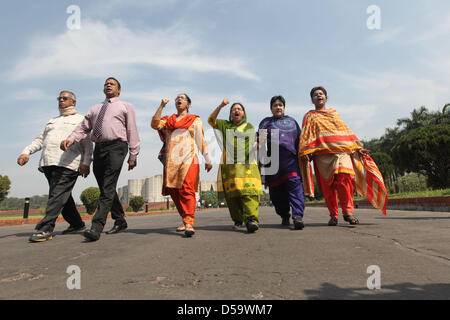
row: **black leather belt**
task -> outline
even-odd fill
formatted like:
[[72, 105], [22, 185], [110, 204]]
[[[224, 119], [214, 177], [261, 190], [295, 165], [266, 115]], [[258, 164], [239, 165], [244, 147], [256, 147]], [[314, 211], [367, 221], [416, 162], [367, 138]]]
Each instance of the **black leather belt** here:
[[96, 142], [96, 146], [97, 144], [100, 148], [101, 147], [112, 145], [117, 143], [119, 142], [126, 143], [128, 142], [123, 141], [120, 139], [114, 139], [116, 140], [112, 140], [106, 141]]

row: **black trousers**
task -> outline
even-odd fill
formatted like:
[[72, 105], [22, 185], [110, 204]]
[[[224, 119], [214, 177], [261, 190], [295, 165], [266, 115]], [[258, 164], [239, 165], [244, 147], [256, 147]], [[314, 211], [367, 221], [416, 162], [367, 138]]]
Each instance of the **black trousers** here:
[[77, 209], [71, 193], [79, 174], [79, 172], [59, 166], [46, 166], [42, 168], [49, 184], [49, 193], [45, 216], [36, 226], [36, 230], [53, 232], [56, 220], [60, 212], [61, 212], [64, 219], [73, 227], [82, 227], [84, 224]]
[[112, 217], [115, 221], [115, 225], [121, 225], [126, 224], [125, 214], [116, 191], [117, 183], [123, 163], [128, 151], [128, 144], [120, 140], [101, 142], [95, 144], [93, 164], [93, 171], [100, 190], [99, 204], [96, 212], [92, 220], [92, 224], [91, 229], [101, 232], [106, 224], [107, 216], [110, 211]]

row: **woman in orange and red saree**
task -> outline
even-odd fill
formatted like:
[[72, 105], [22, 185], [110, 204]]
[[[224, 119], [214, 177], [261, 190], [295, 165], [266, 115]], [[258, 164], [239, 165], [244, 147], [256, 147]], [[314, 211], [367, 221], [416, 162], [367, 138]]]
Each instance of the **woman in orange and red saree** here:
[[219, 113], [222, 108], [229, 104], [229, 100], [225, 98], [209, 117], [207, 122], [215, 129], [215, 133], [222, 150], [222, 159], [219, 169], [217, 180], [218, 193], [221, 198], [225, 197], [230, 213], [232, 219], [234, 223], [233, 229], [237, 231], [244, 222], [248, 232], [252, 233], [259, 229], [259, 206], [260, 196], [262, 192], [261, 177], [259, 171], [255, 153], [255, 131], [253, 126], [247, 122], [245, 110], [244, 106], [240, 103], [235, 103], [231, 106], [230, 111], [229, 120], [225, 120], [217, 119]]
[[191, 99], [185, 94], [179, 94], [175, 100], [175, 105], [177, 110], [177, 114], [161, 117], [162, 110], [168, 103], [169, 99], [162, 99], [161, 104], [152, 119], [151, 127], [159, 132], [164, 144], [161, 156], [164, 167], [162, 195], [170, 195], [182, 219], [182, 225], [176, 229], [181, 232], [184, 231], [186, 236], [192, 236], [195, 232], [194, 228], [196, 203], [195, 193], [198, 191], [199, 179], [199, 167], [198, 152], [202, 154], [205, 160], [205, 170], [210, 171], [212, 167], [211, 161], [208, 152], [208, 148], [204, 138], [204, 132], [202, 122], [199, 116], [187, 113], [191, 105]]
[[338, 199], [341, 207], [344, 220], [353, 225], [359, 223], [358, 219], [353, 215], [354, 210], [353, 197], [353, 185], [355, 185], [359, 194], [366, 197], [376, 209], [380, 209], [386, 215], [387, 194], [383, 178], [374, 161], [368, 154], [368, 150], [364, 150], [362, 144], [343, 121], [335, 109], [326, 108], [327, 92], [323, 87], [316, 87], [311, 90], [310, 95], [316, 110], [311, 110], [303, 117], [302, 130], [299, 146], [299, 163], [302, 175], [305, 194], [314, 197], [314, 188], [312, 170], [310, 160], [314, 161], [314, 172], [331, 217], [327, 225], [334, 226], [338, 225]]

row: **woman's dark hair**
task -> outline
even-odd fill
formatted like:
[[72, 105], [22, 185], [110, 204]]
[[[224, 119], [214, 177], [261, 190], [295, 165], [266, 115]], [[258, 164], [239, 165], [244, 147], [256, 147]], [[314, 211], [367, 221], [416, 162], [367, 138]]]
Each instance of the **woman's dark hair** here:
[[231, 112], [231, 111], [235, 105], [240, 105], [242, 108], [244, 112], [245, 110], [245, 109], [242, 103], [238, 102], [236, 102], [232, 104], [230, 108], [230, 114]]
[[272, 106], [276, 100], [280, 100], [283, 104], [284, 108], [286, 105], [286, 103], [284, 97], [280, 95], [276, 95], [278, 96], [273, 96], [270, 101], [270, 108], [272, 108]]
[[320, 86], [317, 87], [315, 87], [311, 90], [310, 94], [311, 100], [313, 97], [313, 95], [315, 91], [319, 90], [323, 91], [323, 92], [328, 99], [327, 94], [327, 93], [326, 89]]

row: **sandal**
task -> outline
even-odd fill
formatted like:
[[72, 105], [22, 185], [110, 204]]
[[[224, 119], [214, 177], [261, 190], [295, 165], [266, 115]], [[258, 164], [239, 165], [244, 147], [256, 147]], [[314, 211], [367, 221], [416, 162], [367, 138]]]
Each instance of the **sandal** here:
[[186, 237], [190, 237], [195, 234], [195, 231], [192, 225], [186, 224], [185, 229], [185, 233]]
[[331, 217], [328, 223], [328, 226], [337, 226], [338, 222], [338, 219], [334, 217]]
[[355, 225], [359, 224], [359, 220], [351, 214], [347, 214], [349, 215], [343, 215], [344, 221], [349, 222], [350, 225]]
[[184, 224], [180, 225], [176, 230], [178, 232], [182, 232], [186, 230], [186, 228]]

